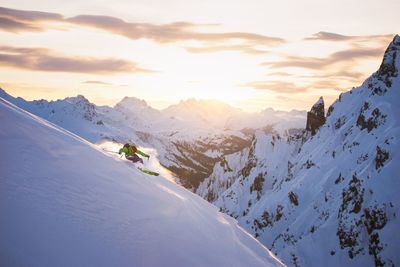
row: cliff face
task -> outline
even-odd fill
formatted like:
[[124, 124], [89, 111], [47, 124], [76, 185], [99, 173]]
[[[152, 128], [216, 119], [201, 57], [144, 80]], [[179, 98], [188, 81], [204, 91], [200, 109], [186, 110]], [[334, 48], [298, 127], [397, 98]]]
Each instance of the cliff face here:
[[257, 132], [250, 148], [234, 154], [226, 156], [221, 164], [215, 165], [212, 175], [200, 184], [197, 193], [212, 202], [224, 212], [237, 219], [239, 223], [281, 258], [290, 266], [397, 266], [400, 262], [400, 256], [398, 252], [400, 233], [399, 209], [400, 205], [399, 189], [400, 139], [400, 37], [396, 36], [387, 49], [380, 68], [360, 86], [342, 94], [329, 108], [325, 118], [324, 113], [324, 103], [321, 97], [308, 113], [306, 131], [288, 135], [269, 134]]
[[317, 131], [325, 122], [326, 118], [325, 119], [324, 108], [324, 101], [322, 97], [320, 97], [320, 98], [313, 106], [309, 112], [307, 112], [307, 115], [306, 130], [311, 132], [312, 135], [315, 135]]

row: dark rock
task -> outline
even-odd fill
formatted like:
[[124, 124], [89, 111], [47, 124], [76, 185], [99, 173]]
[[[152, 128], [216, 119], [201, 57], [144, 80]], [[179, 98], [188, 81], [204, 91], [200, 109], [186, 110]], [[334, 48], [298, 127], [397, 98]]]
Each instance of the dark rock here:
[[283, 216], [284, 215], [282, 211], [283, 211], [283, 207], [282, 205], [278, 205], [276, 209], [275, 220], [275, 221], [279, 221]]
[[311, 160], [308, 160], [302, 165], [306, 167], [306, 169], [310, 169], [311, 167], [315, 166], [315, 162], [314, 164]]
[[375, 230], [378, 230], [383, 228], [386, 224], [388, 220], [385, 209], [385, 205], [382, 207], [378, 207], [378, 206], [366, 208], [364, 211], [364, 220], [363, 222], [366, 228], [369, 235]]
[[249, 176], [251, 171], [257, 164], [257, 159], [255, 155], [255, 152], [256, 140], [254, 140], [250, 148], [249, 152], [248, 161], [241, 171], [242, 176], [245, 178]]
[[206, 200], [211, 203], [216, 199], [216, 196], [212, 190], [208, 191], [208, 192], [206, 196]]
[[375, 161], [376, 169], [378, 170], [383, 167], [385, 162], [389, 159], [389, 152], [385, 150], [378, 146], [376, 148], [376, 154]]
[[383, 261], [379, 255], [383, 248], [380, 242], [379, 234], [376, 232], [370, 236], [368, 250], [370, 255], [373, 255], [374, 257], [375, 266], [377, 267], [381, 267], [385, 266], [385, 262]]
[[331, 105], [328, 109], [326, 117], [329, 117], [332, 113], [334, 109], [333, 105]]
[[370, 132], [374, 129], [378, 128], [378, 127], [386, 122], [386, 119], [387, 115], [382, 114], [378, 108], [375, 108], [370, 115], [367, 120], [365, 114], [369, 107], [369, 103], [367, 102], [366, 101], [360, 111], [360, 113], [357, 119], [357, 125], [361, 130], [365, 129], [369, 132]]
[[264, 180], [264, 175], [265, 174], [261, 173], [256, 176], [253, 183], [250, 187], [250, 193], [253, 193], [251, 192], [256, 191], [257, 195], [257, 200], [259, 200], [260, 199], [262, 194], [263, 186], [265, 179]]
[[272, 214], [271, 216], [270, 213], [266, 210], [265, 210], [262, 215], [260, 219], [256, 219], [253, 221], [253, 225], [257, 228], [255, 229], [261, 229], [261, 230], [266, 227], [272, 227], [273, 225], [273, 219], [274, 215]]
[[299, 202], [298, 201], [298, 197], [294, 192], [290, 191], [288, 194], [288, 196], [290, 201], [293, 205], [298, 206]]
[[317, 130], [325, 123], [326, 119], [325, 117], [324, 102], [322, 97], [320, 97], [320, 98], [313, 106], [309, 112], [307, 112], [307, 117], [306, 130], [311, 132], [312, 135], [315, 135]]
[[391, 87], [392, 83], [391, 78], [399, 76], [398, 75], [398, 70], [396, 67], [396, 60], [400, 53], [400, 36], [396, 35], [393, 40], [389, 45], [385, 52], [383, 60], [380, 66], [380, 67], [376, 73], [377, 78], [382, 81], [384, 82], [387, 87]]
[[342, 116], [343, 117], [338, 118], [336, 122], [335, 123], [335, 129], [339, 129], [340, 128], [344, 125], [346, 121], [346, 117]]
[[288, 172], [286, 179], [285, 180], [285, 181], [289, 181], [293, 179], [294, 176], [293, 171], [294, 164], [289, 161], [288, 162], [287, 168]]
[[351, 180], [350, 180], [348, 188], [344, 189], [342, 193], [342, 204], [340, 209], [343, 211], [346, 210], [350, 212], [351, 213], [356, 213], [360, 212], [363, 202], [364, 189], [362, 188], [361, 184], [361, 180], [358, 179], [356, 175], [353, 175]]

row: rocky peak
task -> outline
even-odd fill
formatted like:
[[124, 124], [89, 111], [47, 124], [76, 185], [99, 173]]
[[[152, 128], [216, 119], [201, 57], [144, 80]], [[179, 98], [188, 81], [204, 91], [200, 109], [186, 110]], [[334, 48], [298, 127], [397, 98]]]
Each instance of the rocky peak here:
[[311, 132], [312, 135], [315, 135], [317, 130], [325, 123], [324, 105], [324, 101], [322, 95], [319, 99], [313, 106], [309, 112], [307, 112], [307, 117], [306, 130]]
[[115, 105], [115, 108], [125, 108], [130, 110], [138, 108], [140, 109], [147, 108], [149, 107], [146, 101], [144, 100], [139, 99], [135, 97], [129, 97], [125, 96], [120, 102]]
[[78, 95], [74, 97], [68, 97], [64, 99], [66, 101], [72, 104], [90, 104], [89, 100], [82, 95]]
[[383, 81], [386, 85], [387, 87], [391, 87], [392, 81], [391, 83], [391, 78], [396, 77], [398, 76], [400, 61], [400, 36], [396, 35], [393, 40], [389, 45], [385, 52], [382, 63], [381, 64], [376, 74], [379, 80]]
[[135, 97], [129, 97], [125, 96], [119, 103], [123, 104], [123, 103], [136, 105], [139, 106], [148, 106], [146, 101], [141, 99], [139, 99]]
[[[64, 109], [66, 110], [73, 111], [77, 111], [82, 114], [84, 119], [91, 121], [96, 117], [96, 109], [95, 105], [90, 102], [87, 98], [82, 95], [78, 95], [75, 97], [68, 97], [63, 100], [61, 100], [61, 102], [63, 101], [69, 103], [69, 108]], [[39, 101], [35, 103], [38, 105], [42, 105], [46, 102], [41, 102]]]

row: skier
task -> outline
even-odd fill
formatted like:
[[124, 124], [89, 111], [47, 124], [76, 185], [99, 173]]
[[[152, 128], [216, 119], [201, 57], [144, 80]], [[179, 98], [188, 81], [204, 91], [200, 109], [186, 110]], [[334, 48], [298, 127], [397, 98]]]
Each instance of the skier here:
[[138, 156], [139, 155], [149, 158], [150, 156], [143, 152], [137, 149], [138, 148], [134, 145], [129, 144], [127, 143], [119, 150], [119, 154], [125, 153], [125, 158], [133, 162], [134, 163], [139, 162], [143, 164], [143, 159]]

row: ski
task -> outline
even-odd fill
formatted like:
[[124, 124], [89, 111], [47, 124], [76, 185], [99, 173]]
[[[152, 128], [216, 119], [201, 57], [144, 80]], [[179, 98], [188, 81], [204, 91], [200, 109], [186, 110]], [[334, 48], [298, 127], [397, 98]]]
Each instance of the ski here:
[[159, 173], [146, 169], [144, 169], [140, 167], [137, 168], [144, 173], [155, 176], [158, 176], [159, 174]]

